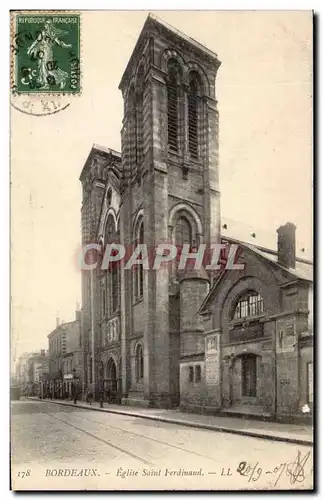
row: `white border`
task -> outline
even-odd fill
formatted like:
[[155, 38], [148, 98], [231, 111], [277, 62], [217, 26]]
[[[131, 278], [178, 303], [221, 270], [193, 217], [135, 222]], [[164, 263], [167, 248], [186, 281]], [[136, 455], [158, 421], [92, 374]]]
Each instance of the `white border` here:
[[[2, 243], [1, 248], [1, 258], [2, 268], [0, 284], [1, 294], [0, 306], [1, 310], [1, 325], [3, 338], [1, 345], [3, 354], [0, 365], [1, 366], [2, 398], [0, 417], [0, 427], [2, 435], [1, 458], [1, 476], [0, 481], [2, 498], [6, 499], [13, 495], [8, 491], [9, 481], [8, 439], [9, 427], [9, 385], [8, 381], [9, 371], [9, 322], [8, 309], [9, 287], [9, 260], [8, 256], [9, 240], [9, 170], [8, 166], [9, 152], [9, 101], [8, 96], [10, 76], [9, 69], [10, 65], [8, 44], [10, 31], [9, 9], [14, 7], [15, 10], [37, 9], [100, 10], [108, 10], [106, 6], [114, 10], [133, 10], [134, 3], [129, 0], [118, 0], [118, 2], [106, 2], [94, 0], [90, 2], [83, 0], [68, 2], [61, 0], [54, 2], [43, 2], [30, 0], [26, 6], [26, 2], [20, 0], [16, 2], [14, 6], [5, 1], [1, 4], [0, 11], [1, 60], [2, 64], [1, 78], [2, 118], [1, 123], [2, 131], [1, 135], [2, 145], [1, 150], [2, 158], [0, 174], [0, 212]], [[296, 0], [292, 2], [287, 0], [257, 1], [214, 1], [208, 0], [190, 1], [166, 0], [162, 2], [154, 0], [138, 0], [135, 4], [137, 10], [194, 10], [198, 4], [199, 9], [235, 10], [290, 10], [313, 9], [320, 15], [322, 3], [317, 0], [313, 2]], [[322, 219], [322, 199], [319, 187], [317, 192], [318, 210], [318, 221]], [[320, 293], [317, 311], [323, 311], [323, 299]], [[319, 53], [322, 53], [322, 42], [318, 39], [317, 56], [321, 59]], [[316, 145], [317, 149], [321, 143], [321, 130], [320, 127]], [[317, 174], [321, 166], [317, 156], [316, 161]], [[317, 361], [322, 350], [323, 341], [321, 339]], [[320, 379], [315, 386], [319, 390], [321, 386]], [[321, 81], [321, 69], [316, 81]], [[321, 277], [319, 272], [318, 283], [322, 283]], [[8, 79], [5, 75], [6, 71], [8, 67]], [[318, 456], [317, 470], [320, 465]], [[321, 105], [315, 112], [321, 111]], [[321, 253], [317, 253], [317, 258], [321, 257]], [[59, 493], [61, 498], [66, 495]], [[317, 67], [322, 69], [322, 63]], [[172, 493], [166, 493], [169, 498]], [[44, 497], [49, 496], [42, 493]], [[319, 180], [317, 175], [316, 182]]]

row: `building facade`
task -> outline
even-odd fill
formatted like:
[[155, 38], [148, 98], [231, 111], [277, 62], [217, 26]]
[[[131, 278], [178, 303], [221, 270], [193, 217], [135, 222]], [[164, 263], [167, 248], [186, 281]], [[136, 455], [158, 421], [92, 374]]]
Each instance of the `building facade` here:
[[313, 301], [312, 264], [295, 257], [295, 226], [289, 223], [278, 229], [278, 247], [276, 252], [241, 243], [240, 261], [245, 266], [240, 271], [234, 270], [221, 273], [201, 307], [200, 312], [204, 318], [204, 330], [205, 348], [200, 366], [203, 374], [198, 392], [194, 396], [192, 390], [195, 383], [184, 374], [191, 369], [189, 363], [183, 366], [183, 393], [186, 392], [185, 405], [209, 406], [215, 409], [280, 418], [300, 415], [303, 405], [313, 405]]
[[[269, 364], [259, 362], [259, 351], [267, 341], [267, 358], [276, 364], [276, 348], [285, 357], [285, 348], [277, 348], [275, 324], [284, 319], [294, 325], [294, 331], [297, 336], [300, 328], [305, 332], [309, 314], [305, 298], [302, 303], [303, 314], [290, 313], [288, 299], [283, 299], [284, 291], [294, 287], [290, 262], [276, 263], [258, 255], [260, 251], [257, 247], [241, 245], [242, 252], [239, 258], [252, 259], [246, 268], [253, 270], [254, 281], [248, 282], [249, 277], [238, 273], [208, 272], [204, 269], [179, 271], [175, 263], [157, 270], [147, 269], [142, 263], [128, 269], [124, 260], [106, 270], [99, 267], [82, 271], [82, 338], [84, 387], [96, 393], [100, 386], [115, 402], [171, 408], [179, 405], [198, 411], [207, 407], [216, 411], [237, 406], [251, 406], [271, 410], [278, 405], [279, 389], [271, 399], [261, 396], [260, 382], [269, 372]], [[119, 242], [131, 253], [143, 242], [151, 249], [162, 243], [172, 243], [181, 248], [187, 243], [193, 249], [204, 243], [209, 245], [223, 241], [221, 234], [218, 139], [219, 121], [216, 96], [216, 78], [220, 63], [216, 54], [150, 15], [147, 19], [119, 85], [124, 101], [124, 115], [121, 133], [121, 154], [110, 149], [94, 145], [83, 168], [80, 179], [83, 191], [81, 215], [82, 223], [82, 244], [97, 243], [104, 249], [108, 243]], [[244, 314], [249, 311], [249, 300], [258, 316], [271, 317], [270, 321], [261, 323], [262, 334], [246, 334]], [[296, 286], [295, 304], [300, 296], [305, 297], [309, 288], [306, 279]], [[217, 315], [217, 305], [220, 301], [230, 312], [226, 325]], [[252, 338], [258, 346], [230, 347], [233, 341], [241, 345]], [[277, 363], [276, 371], [284, 366], [280, 380], [292, 380], [284, 371], [287, 366]], [[275, 283], [267, 266], [277, 266]], [[285, 384], [294, 395], [301, 385]], [[241, 396], [231, 378], [244, 387]], [[243, 358], [244, 349], [250, 350], [254, 358]], [[226, 294], [237, 302], [231, 319], [232, 305]], [[280, 299], [269, 301], [268, 297], [279, 293]], [[262, 286], [255, 278], [263, 272]], [[251, 324], [250, 331], [256, 332], [258, 325]], [[299, 371], [306, 361], [294, 365]], [[255, 376], [260, 388], [253, 389]], [[221, 288], [225, 298], [217, 299]], [[282, 322], [281, 332], [288, 327]], [[287, 365], [292, 366], [292, 354]], [[225, 365], [222, 358], [231, 360]]]
[[77, 381], [79, 388], [79, 392], [82, 392], [83, 375], [83, 356], [81, 332], [81, 312], [77, 310], [75, 314], [77, 318], [73, 321], [60, 323], [57, 317], [57, 327], [48, 335], [49, 353], [49, 374], [45, 392], [53, 397], [64, 398], [72, 398], [72, 384]]
[[38, 395], [40, 392], [40, 382], [42, 378], [47, 376], [49, 369], [49, 362], [48, 353], [43, 349], [39, 352], [25, 353], [20, 357], [16, 366], [16, 382], [23, 394], [28, 395]]
[[16, 377], [17, 383], [20, 388], [22, 391], [26, 389], [29, 381], [29, 366], [28, 362], [33, 353], [23, 353], [19, 358], [16, 365]]

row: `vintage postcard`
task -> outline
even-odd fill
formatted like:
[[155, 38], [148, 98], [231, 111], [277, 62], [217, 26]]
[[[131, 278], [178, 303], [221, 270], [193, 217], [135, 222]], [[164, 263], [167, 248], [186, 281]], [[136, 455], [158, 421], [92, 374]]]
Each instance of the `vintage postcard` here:
[[313, 490], [314, 484], [313, 414], [314, 410], [312, 175], [313, 14], [309, 11], [29, 11], [10, 11], [11, 275], [11, 489], [17, 491], [40, 490], [213, 490]]

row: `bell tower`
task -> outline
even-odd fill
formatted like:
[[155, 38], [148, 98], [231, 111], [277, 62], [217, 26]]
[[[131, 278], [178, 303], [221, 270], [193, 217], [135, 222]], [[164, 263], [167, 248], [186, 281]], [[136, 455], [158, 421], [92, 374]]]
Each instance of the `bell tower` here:
[[[218, 243], [220, 236], [220, 213], [218, 167], [218, 114], [215, 90], [215, 80], [220, 63], [216, 55], [204, 46], [149, 14], [119, 85], [124, 99], [124, 115], [122, 131], [122, 168], [123, 172], [120, 214], [120, 239], [126, 246], [136, 244], [139, 237], [151, 250], [161, 243], [183, 244], [188, 241], [193, 247], [201, 243]], [[173, 270], [165, 266], [159, 269], [126, 270], [123, 264], [121, 285], [122, 359], [127, 360], [122, 366], [122, 386], [128, 394], [142, 391], [144, 401], [153, 406], [171, 407], [179, 402], [179, 369], [180, 347], [179, 319], [178, 281]], [[137, 342], [143, 342], [143, 385], [134, 380], [134, 371], [131, 365]]]

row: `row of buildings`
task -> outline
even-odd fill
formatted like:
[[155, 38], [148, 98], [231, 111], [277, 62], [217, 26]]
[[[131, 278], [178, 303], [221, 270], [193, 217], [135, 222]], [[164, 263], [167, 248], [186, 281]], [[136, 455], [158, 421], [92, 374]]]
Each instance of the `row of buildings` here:
[[313, 405], [313, 263], [297, 255], [296, 228], [291, 222], [277, 228], [277, 248], [266, 248], [252, 240], [236, 237], [222, 221], [220, 206], [219, 165], [219, 116], [216, 92], [216, 77], [221, 63], [215, 53], [149, 14], [119, 85], [125, 103], [121, 134], [121, 153], [105, 147], [94, 145], [83, 167], [80, 178], [83, 194], [81, 213], [82, 227], [82, 245], [94, 243], [102, 247], [117, 241], [129, 248], [145, 242], [152, 249], [159, 243], [174, 243], [178, 248], [188, 243], [192, 249], [203, 243], [237, 244], [240, 250], [237, 263], [244, 264], [240, 270], [222, 268], [217, 272], [190, 268], [180, 272], [174, 264], [157, 270], [144, 268], [142, 263], [128, 270], [123, 262], [108, 269], [82, 270], [82, 308], [73, 323], [58, 325], [49, 336], [49, 368], [48, 383], [58, 398], [67, 393], [75, 379], [83, 396], [90, 391], [96, 396], [103, 386], [106, 396], [120, 404], [170, 408], [179, 407], [188, 411], [255, 415], [287, 420], [301, 414], [303, 405]]
[[48, 336], [49, 368], [49, 374], [47, 383], [45, 385], [45, 393], [57, 398], [72, 398], [75, 383], [78, 387], [78, 392], [80, 396], [84, 389], [81, 383], [82, 379], [83, 365], [83, 356], [81, 334], [81, 311], [77, 309], [75, 312], [75, 320], [68, 322], [60, 322], [58, 317], [56, 321], [56, 327]]
[[13, 380], [11, 380], [11, 385], [18, 386], [20, 389], [22, 394], [29, 395], [40, 395], [43, 381], [48, 378], [49, 370], [49, 357], [48, 352], [44, 348], [43, 350], [36, 352], [25, 353], [20, 356], [15, 367], [15, 376]]
[[[54, 330], [47, 335], [48, 343], [48, 348], [39, 352], [25, 353], [19, 357], [16, 367], [16, 372], [14, 384], [18, 386], [23, 395], [57, 398], [71, 398], [73, 394], [73, 384], [79, 386], [82, 379], [83, 363], [82, 365], [83, 353], [81, 347], [81, 312], [77, 309], [75, 313], [75, 320], [68, 322], [60, 322], [59, 318], [56, 318], [56, 326]], [[81, 395], [83, 388], [80, 384], [77, 391]]]

